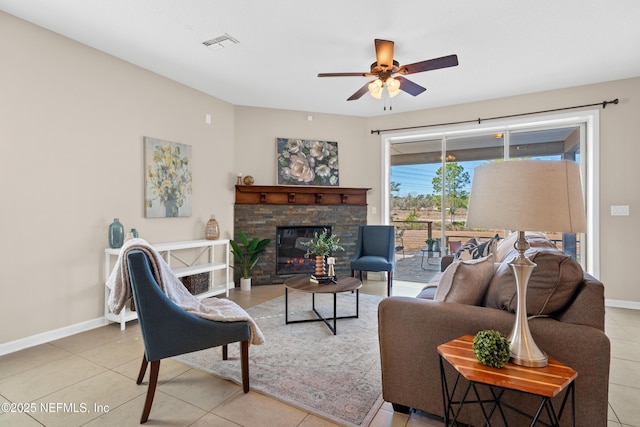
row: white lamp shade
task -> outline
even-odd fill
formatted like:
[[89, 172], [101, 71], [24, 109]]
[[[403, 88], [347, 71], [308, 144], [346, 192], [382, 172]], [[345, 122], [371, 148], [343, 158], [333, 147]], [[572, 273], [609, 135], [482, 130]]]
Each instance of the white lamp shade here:
[[586, 231], [586, 221], [579, 165], [573, 161], [518, 160], [484, 164], [474, 169], [472, 188], [468, 208], [467, 227], [501, 230], [555, 232], [565, 232], [576, 233]]
[[388, 78], [386, 82], [387, 88], [388, 91], [391, 98], [392, 98], [399, 94], [400, 92], [400, 81], [393, 78]]
[[369, 91], [371, 95], [372, 96], [377, 99], [381, 99], [382, 95], [383, 87], [383, 82], [379, 79], [377, 79], [369, 83], [368, 88]]

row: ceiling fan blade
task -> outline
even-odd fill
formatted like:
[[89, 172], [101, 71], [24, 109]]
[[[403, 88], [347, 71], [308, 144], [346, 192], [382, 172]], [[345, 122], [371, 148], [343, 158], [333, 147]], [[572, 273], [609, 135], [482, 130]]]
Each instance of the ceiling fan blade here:
[[423, 87], [401, 76], [393, 77], [400, 82], [400, 89], [414, 96], [416, 96], [427, 90]]
[[392, 69], [393, 67], [394, 43], [395, 42], [386, 40], [379, 39], [375, 39], [375, 43], [377, 66]]
[[456, 66], [458, 65], [458, 59], [456, 54], [452, 55], [441, 57], [406, 65], [401, 66], [398, 72], [405, 75], [410, 74], [428, 71], [438, 69]]
[[367, 83], [347, 99], [347, 101], [357, 100], [363, 96], [364, 94], [368, 92], [368, 87], [369, 83]]
[[320, 73], [319, 72], [318, 77], [336, 77], [355, 76], [359, 77], [366, 76], [364, 77], [371, 76], [375, 75], [369, 72], [347, 72], [345, 73]]

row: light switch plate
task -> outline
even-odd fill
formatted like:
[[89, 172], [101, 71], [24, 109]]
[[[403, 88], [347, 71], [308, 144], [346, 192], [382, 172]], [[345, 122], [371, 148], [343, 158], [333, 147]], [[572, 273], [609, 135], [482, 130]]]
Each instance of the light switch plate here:
[[614, 216], [629, 216], [629, 206], [627, 205], [612, 205], [611, 208], [611, 215]]

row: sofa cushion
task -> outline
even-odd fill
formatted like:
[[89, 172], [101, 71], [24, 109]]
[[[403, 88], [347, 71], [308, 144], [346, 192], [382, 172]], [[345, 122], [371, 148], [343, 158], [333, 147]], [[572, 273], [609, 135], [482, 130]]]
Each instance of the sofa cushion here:
[[[510, 261], [513, 256], [511, 252], [514, 248], [514, 244], [518, 238], [519, 232], [512, 232], [499, 242], [496, 249], [496, 262]], [[532, 247], [546, 246], [547, 247], [556, 247], [543, 233], [526, 231], [525, 234], [527, 240]]]
[[[572, 299], [583, 277], [583, 272], [581, 267], [574, 259], [555, 248], [543, 245], [532, 247], [526, 251], [526, 256], [537, 265], [533, 270], [528, 283], [527, 296], [527, 315], [551, 315], [563, 309]], [[506, 255], [505, 262], [501, 263], [490, 282], [484, 301], [484, 306], [515, 312], [517, 304], [516, 287], [513, 272], [508, 263], [517, 253], [515, 249]]]
[[499, 262], [507, 261], [506, 255], [512, 250], [515, 243], [518, 237], [518, 232], [513, 232], [503, 238], [497, 247], [496, 254], [496, 262], [501, 263]]
[[474, 260], [460, 261], [453, 262], [443, 273], [434, 296], [434, 300], [471, 305], [481, 305], [488, 286], [495, 270], [493, 253], [488, 256]]
[[437, 286], [431, 285], [426, 285], [421, 291], [416, 297], [416, 298], [433, 300], [437, 289]]

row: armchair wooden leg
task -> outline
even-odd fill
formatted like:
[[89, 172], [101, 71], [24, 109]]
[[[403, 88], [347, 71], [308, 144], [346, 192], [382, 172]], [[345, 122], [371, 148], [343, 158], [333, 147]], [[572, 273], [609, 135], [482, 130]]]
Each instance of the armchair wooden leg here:
[[151, 362], [151, 368], [149, 381], [147, 394], [144, 407], [140, 421], [140, 424], [143, 424], [147, 422], [153, 401], [156, 388], [157, 384], [158, 376], [160, 365], [160, 360]]
[[143, 356], [142, 362], [138, 377], [136, 382], [138, 386], [142, 383], [148, 364], [148, 362], [146, 358], [146, 352]]
[[393, 275], [393, 271], [389, 271], [388, 274], [387, 292], [387, 296], [391, 296], [392, 281]]
[[225, 345], [222, 345], [222, 358], [223, 360], [227, 360], [228, 358], [228, 348], [227, 344], [223, 344]]
[[248, 353], [249, 345], [249, 340], [240, 342], [241, 352], [241, 363], [242, 379], [243, 389], [244, 393], [248, 393], [249, 389], [249, 351]]
[[355, 277], [355, 270], [352, 269], [351, 272], [351, 277]]

